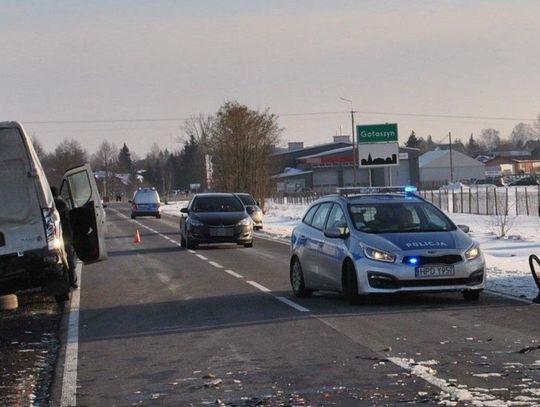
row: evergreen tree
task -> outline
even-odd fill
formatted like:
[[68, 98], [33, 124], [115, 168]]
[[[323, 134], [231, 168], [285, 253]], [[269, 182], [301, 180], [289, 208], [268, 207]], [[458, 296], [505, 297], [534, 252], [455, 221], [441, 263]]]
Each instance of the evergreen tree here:
[[427, 152], [428, 151], [432, 151], [434, 150], [436, 146], [432, 139], [432, 136], [430, 135], [429, 134], [426, 143]]
[[118, 158], [118, 171], [124, 173], [132, 174], [133, 172], [133, 164], [130, 151], [126, 144], [127, 143], [124, 143], [122, 148], [119, 153]]
[[419, 148], [419, 140], [416, 136], [415, 131], [413, 130], [410, 135], [406, 143], [404, 144], [408, 147], [413, 148]]
[[480, 145], [477, 142], [474, 138], [472, 132], [469, 139], [469, 140], [465, 148], [465, 153], [471, 157], [475, 157], [479, 155], [481, 151]]

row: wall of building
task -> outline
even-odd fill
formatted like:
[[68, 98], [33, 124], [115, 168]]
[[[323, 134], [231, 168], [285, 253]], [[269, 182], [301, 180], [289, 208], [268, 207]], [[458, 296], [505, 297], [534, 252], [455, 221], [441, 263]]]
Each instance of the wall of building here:
[[[449, 167], [434, 167], [430, 168], [420, 168], [420, 180], [421, 184], [432, 183], [439, 183], [444, 184], [448, 183], [451, 177]], [[483, 165], [473, 167], [471, 166], [466, 168], [454, 167], [453, 172], [454, 183], [460, 180], [477, 179], [481, 179], [485, 178], [485, 170]]]

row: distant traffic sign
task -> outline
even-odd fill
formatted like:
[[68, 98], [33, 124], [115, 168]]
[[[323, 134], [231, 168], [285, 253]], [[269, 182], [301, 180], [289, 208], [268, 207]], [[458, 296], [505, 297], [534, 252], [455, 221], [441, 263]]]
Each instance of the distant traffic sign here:
[[374, 125], [356, 125], [356, 131], [357, 141], [359, 144], [368, 143], [396, 142], [398, 142], [398, 133], [397, 124], [378, 124]]

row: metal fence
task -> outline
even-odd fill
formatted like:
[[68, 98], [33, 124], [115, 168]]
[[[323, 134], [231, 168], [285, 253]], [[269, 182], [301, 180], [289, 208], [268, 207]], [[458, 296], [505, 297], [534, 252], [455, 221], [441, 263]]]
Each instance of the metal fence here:
[[427, 200], [433, 203], [443, 210], [448, 212], [455, 213], [476, 214], [483, 215], [506, 215], [510, 216], [517, 215], [535, 216], [539, 215], [540, 195], [540, 187], [535, 186], [525, 187], [491, 187], [482, 187], [462, 188], [455, 190], [443, 190], [419, 191], [418, 194]]
[[[451, 190], [447, 189], [422, 190], [417, 192], [421, 197], [434, 204], [446, 212], [485, 215], [503, 215], [512, 216], [517, 215], [536, 216], [540, 215], [540, 186], [512, 187], [479, 186]], [[326, 194], [309, 192], [311, 193], [293, 193], [271, 196], [270, 201], [278, 204], [301, 205], [307, 205]]]

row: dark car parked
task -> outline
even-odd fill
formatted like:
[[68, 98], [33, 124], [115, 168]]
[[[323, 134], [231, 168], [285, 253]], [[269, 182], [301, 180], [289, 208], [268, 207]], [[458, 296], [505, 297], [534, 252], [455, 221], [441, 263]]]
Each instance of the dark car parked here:
[[537, 179], [533, 177], [526, 177], [524, 178], [518, 179], [513, 181], [508, 184], [508, 186], [526, 186], [533, 185], [537, 186], [539, 184]]
[[194, 196], [186, 208], [181, 208], [180, 229], [182, 246], [193, 250], [198, 244], [215, 243], [236, 243], [250, 248], [253, 244], [253, 223], [240, 199], [232, 193], [202, 193]]
[[253, 221], [255, 230], [261, 230], [263, 227], [263, 212], [259, 206], [259, 202], [255, 201], [255, 199], [248, 193], [237, 193], [236, 195], [238, 196], [246, 208], [247, 213], [249, 214]]

